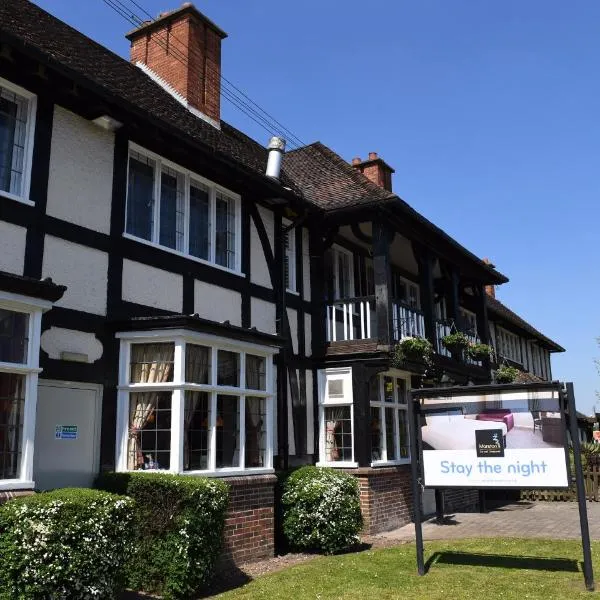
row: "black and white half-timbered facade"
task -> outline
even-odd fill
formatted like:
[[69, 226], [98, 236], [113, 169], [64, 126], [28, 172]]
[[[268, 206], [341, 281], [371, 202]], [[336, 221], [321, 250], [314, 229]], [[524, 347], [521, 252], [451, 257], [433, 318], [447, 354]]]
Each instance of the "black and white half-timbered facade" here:
[[[406, 337], [426, 337], [433, 343], [439, 376], [457, 383], [490, 381], [491, 364], [453, 359], [439, 342], [453, 323], [477, 341], [494, 344], [498, 356], [543, 379], [551, 379], [550, 353], [563, 350], [485, 292], [508, 280], [411, 208], [391, 191], [392, 169], [374, 154], [349, 164], [321, 143], [286, 153], [276, 139], [267, 149], [220, 119], [220, 45], [226, 34], [188, 3], [129, 33], [132, 60], [127, 62], [26, 0], [0, 2], [0, 492], [12, 493], [63, 486], [90, 485], [100, 469], [155, 470], [224, 477], [239, 485], [254, 481], [273, 486], [274, 470], [309, 462], [348, 469], [360, 479], [367, 528], [374, 532], [410, 520], [409, 451], [406, 421], [406, 394], [410, 387], [428, 385], [419, 366], [409, 362], [391, 367], [390, 356], [396, 343]], [[391, 510], [385, 498], [401, 495]]]

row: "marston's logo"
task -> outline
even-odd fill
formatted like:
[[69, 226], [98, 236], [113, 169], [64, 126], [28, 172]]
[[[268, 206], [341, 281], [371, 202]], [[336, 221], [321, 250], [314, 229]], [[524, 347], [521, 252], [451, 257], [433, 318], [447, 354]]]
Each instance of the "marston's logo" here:
[[504, 457], [504, 448], [503, 431], [500, 429], [484, 429], [475, 431], [476, 446], [477, 457]]

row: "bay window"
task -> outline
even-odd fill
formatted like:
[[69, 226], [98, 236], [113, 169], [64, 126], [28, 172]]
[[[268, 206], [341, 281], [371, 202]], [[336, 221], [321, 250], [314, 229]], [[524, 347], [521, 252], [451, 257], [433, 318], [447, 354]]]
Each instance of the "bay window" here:
[[39, 367], [39, 346], [42, 312], [50, 307], [50, 303], [6, 293], [0, 293], [0, 489], [25, 488], [33, 488], [33, 446]]
[[233, 271], [240, 271], [241, 208], [239, 196], [131, 143], [129, 158], [125, 235]]
[[29, 202], [29, 187], [35, 113], [35, 96], [23, 89], [0, 78], [0, 194], [17, 199]]
[[119, 470], [164, 470], [174, 472], [190, 472], [215, 473], [256, 469], [263, 470], [272, 468], [273, 362], [273, 348], [235, 342], [211, 336], [180, 331], [168, 334], [121, 334], [121, 358], [117, 444], [117, 461]]

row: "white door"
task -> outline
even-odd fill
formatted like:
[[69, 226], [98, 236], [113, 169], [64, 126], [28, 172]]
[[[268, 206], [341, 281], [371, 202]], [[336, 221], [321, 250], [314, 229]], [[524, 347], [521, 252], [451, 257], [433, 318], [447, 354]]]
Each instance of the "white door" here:
[[101, 386], [68, 382], [56, 382], [40, 380], [39, 384], [35, 434], [33, 475], [36, 488], [45, 490], [62, 487], [90, 487], [98, 471], [99, 465], [100, 424], [101, 412]]

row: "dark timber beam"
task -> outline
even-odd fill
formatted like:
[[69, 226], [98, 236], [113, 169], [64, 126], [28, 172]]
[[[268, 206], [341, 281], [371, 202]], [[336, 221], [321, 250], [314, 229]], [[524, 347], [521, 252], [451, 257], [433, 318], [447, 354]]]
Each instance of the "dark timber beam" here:
[[431, 252], [419, 244], [413, 241], [412, 245], [414, 254], [419, 270], [419, 277], [421, 297], [421, 305], [424, 315], [426, 336], [436, 349], [437, 347], [437, 335], [435, 323], [434, 294], [434, 284], [433, 271], [435, 258]]
[[377, 333], [378, 347], [386, 347], [393, 343], [392, 320], [391, 289], [390, 247], [395, 234], [382, 220], [378, 219], [373, 222], [373, 253], [374, 275]]

